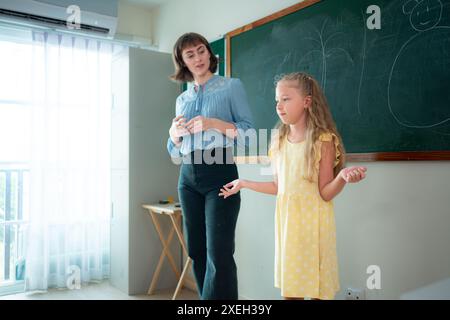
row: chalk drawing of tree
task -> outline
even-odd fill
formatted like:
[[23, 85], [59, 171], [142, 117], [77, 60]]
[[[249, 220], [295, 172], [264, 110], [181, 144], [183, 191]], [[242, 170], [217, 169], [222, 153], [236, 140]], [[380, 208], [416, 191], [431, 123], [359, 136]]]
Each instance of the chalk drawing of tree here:
[[314, 28], [314, 31], [317, 36], [316, 38], [307, 37], [302, 40], [308, 40], [313, 42], [317, 44], [318, 48], [310, 50], [302, 57], [298, 63], [299, 66], [309, 55], [318, 54], [321, 60], [321, 77], [320, 81], [322, 88], [325, 94], [326, 89], [327, 79], [327, 62], [333, 55], [337, 55], [341, 54], [345, 56], [348, 61], [354, 66], [354, 62], [348, 51], [343, 48], [339, 47], [330, 47], [330, 41], [340, 35], [345, 35], [344, 32], [338, 31], [331, 34], [327, 37], [324, 36], [326, 27], [328, 21], [328, 17], [323, 23], [320, 31], [316, 28]]

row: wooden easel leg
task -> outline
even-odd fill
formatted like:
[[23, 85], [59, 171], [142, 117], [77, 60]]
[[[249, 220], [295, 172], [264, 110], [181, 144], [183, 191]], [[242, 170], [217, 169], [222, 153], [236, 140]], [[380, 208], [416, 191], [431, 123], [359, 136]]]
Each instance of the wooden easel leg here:
[[159, 277], [162, 265], [163, 265], [164, 259], [167, 256], [169, 263], [177, 278], [180, 278], [180, 274], [176, 266], [175, 262], [169, 249], [169, 245], [170, 245], [174, 235], [175, 228], [172, 226], [167, 240], [163, 238], [163, 233], [160, 226], [155, 213], [150, 211], [151, 217], [163, 247], [163, 249], [150, 285], [147, 294], [151, 295], [154, 291], [157, 281]]
[[[160, 273], [166, 254], [165, 250], [163, 250], [160, 256], [156, 269], [152, 278], [152, 280], [147, 293], [149, 295], [153, 294], [156, 284], [159, 278]], [[175, 231], [173, 227], [169, 234], [168, 241], [169, 245], [173, 238], [174, 232]]]
[[186, 279], [187, 274], [192, 261], [193, 260], [189, 257], [185, 242], [180, 228], [181, 222], [181, 215], [176, 215], [178, 216], [174, 217], [171, 215], [172, 222], [183, 250], [184, 255], [188, 258], [187, 259], [183, 269], [183, 271], [180, 278], [176, 289], [172, 299], [175, 300], [184, 284], [184, 281], [189, 279]]
[[172, 299], [172, 300], [176, 300], [177, 295], [178, 297], [179, 292], [183, 286], [185, 277], [186, 276], [190, 265], [192, 260], [188, 257], [184, 267], [180, 278], [173, 296]]
[[170, 217], [171, 219], [176, 232], [181, 245], [182, 245], [183, 251], [186, 256], [188, 256], [188, 252], [185, 244], [183, 236], [178, 225], [178, 224], [172, 214]]

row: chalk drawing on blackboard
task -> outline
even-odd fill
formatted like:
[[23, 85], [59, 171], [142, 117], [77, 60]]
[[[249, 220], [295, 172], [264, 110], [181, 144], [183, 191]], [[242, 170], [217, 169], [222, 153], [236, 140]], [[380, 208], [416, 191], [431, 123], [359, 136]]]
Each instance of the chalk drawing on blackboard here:
[[361, 12], [362, 16], [364, 34], [363, 38], [362, 59], [362, 64], [360, 78], [358, 90], [358, 95], [357, 106], [358, 114], [361, 115], [360, 101], [361, 99], [361, 91], [363, 80], [365, 68], [366, 53], [367, 45], [367, 32], [366, 21], [365, 16], [363, 11]]
[[[305, 52], [301, 49], [297, 50], [293, 50], [274, 56], [269, 57], [260, 64], [263, 67], [270, 64], [269, 61], [276, 61], [276, 67], [273, 71], [273, 77], [258, 80], [258, 85], [263, 95], [266, 95], [268, 89], [272, 89], [271, 85], [276, 86], [277, 82], [287, 73], [297, 71], [316, 73], [308, 69], [316, 59], [320, 61], [318, 68], [318, 74], [317, 78], [321, 85], [325, 94], [327, 82], [327, 70], [331, 58], [340, 55], [350, 62], [353, 67], [354, 61], [349, 52], [343, 48], [338, 46], [333, 46], [329, 43], [339, 36], [347, 35], [341, 31], [332, 32], [329, 36], [325, 36], [326, 31], [329, 18], [326, 18], [320, 27], [320, 31], [315, 25], [310, 27], [311, 32], [309, 37], [302, 37], [300, 41], [309, 41], [314, 43], [314, 48]], [[338, 18], [334, 30], [338, 29], [343, 23]], [[301, 34], [304, 34], [306, 28], [301, 28]]]
[[[417, 32], [403, 44], [395, 58], [389, 75], [387, 99], [389, 111], [397, 123], [405, 127], [423, 129], [436, 127], [441, 125], [450, 121], [450, 116], [444, 119], [435, 123], [427, 124], [413, 124], [402, 121], [394, 111], [392, 100], [393, 91], [391, 87], [394, 72], [402, 54], [405, 54], [407, 47], [412, 45], [420, 39], [424, 37], [431, 37], [438, 32], [444, 31], [449, 32], [450, 26], [437, 26], [441, 22], [443, 6], [441, 0], [410, 0], [404, 3], [402, 10], [404, 14], [409, 15], [409, 20], [412, 28]], [[443, 72], [447, 72], [447, 70], [440, 70]]]
[[293, 57], [295, 53], [291, 52], [287, 52], [286, 54], [273, 56], [265, 60], [259, 65], [263, 68], [271, 64], [271, 61], [274, 61], [277, 66], [273, 71], [275, 75], [273, 79], [269, 76], [262, 79], [258, 79], [258, 86], [264, 97], [268, 90], [273, 90], [277, 83], [286, 73], [281, 73], [285, 70], [293, 70], [293, 65], [295, 65], [295, 59], [291, 57]]
[[314, 42], [318, 45], [318, 49], [313, 49], [305, 53], [301, 59], [297, 63], [298, 67], [301, 64], [302, 60], [306, 59], [309, 55], [314, 54], [318, 54], [320, 58], [321, 62], [321, 66], [320, 83], [324, 93], [326, 92], [327, 78], [327, 62], [329, 58], [336, 54], [340, 53], [344, 55], [349, 61], [354, 66], [354, 62], [348, 51], [343, 48], [339, 47], [329, 47], [329, 42], [337, 36], [341, 35], [345, 35], [344, 32], [340, 31], [335, 32], [325, 38], [324, 34], [328, 20], [328, 17], [323, 23], [320, 31], [315, 27], [313, 28], [315, 33], [317, 34], [317, 38], [306, 37], [301, 40], [306, 40]]
[[409, 0], [403, 5], [402, 9], [404, 14], [409, 15], [412, 28], [419, 32], [428, 30], [433, 28], [438, 25], [442, 17], [443, 6], [441, 0]]
[[330, 40], [339, 35], [343, 34], [343, 32], [335, 32], [330, 35], [327, 39], [324, 39], [324, 33], [325, 27], [328, 21], [328, 18], [323, 22], [321, 30], [315, 29], [320, 41], [313, 39], [319, 44], [320, 48], [319, 53], [321, 54], [322, 62], [322, 68], [321, 83], [324, 94], [326, 92], [327, 82], [327, 58], [331, 57], [334, 50], [343, 52], [349, 59], [353, 64], [353, 60], [348, 52], [344, 49], [335, 47], [328, 49], [328, 44]]

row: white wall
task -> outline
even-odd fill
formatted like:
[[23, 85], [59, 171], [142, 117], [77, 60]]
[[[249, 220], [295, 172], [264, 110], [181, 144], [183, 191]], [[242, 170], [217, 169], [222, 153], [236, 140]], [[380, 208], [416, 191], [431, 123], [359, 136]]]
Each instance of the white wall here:
[[[412, 293], [423, 287], [450, 277], [450, 162], [374, 162], [364, 164], [368, 167], [368, 178], [359, 185], [349, 185], [335, 201], [338, 249], [340, 267], [341, 287], [365, 288], [367, 276], [366, 268], [373, 264], [381, 267], [382, 290], [367, 292], [367, 299], [399, 299], [403, 294]], [[189, 31], [198, 32], [211, 39], [298, 2], [299, 1], [264, 0], [228, 1], [212, 0], [173, 0], [154, 12], [154, 35], [161, 51], [170, 52], [178, 36]], [[239, 273], [239, 288], [241, 297], [251, 299], [279, 299], [279, 291], [273, 288], [273, 259], [274, 249], [273, 214], [275, 206], [275, 198], [243, 190], [242, 195], [242, 207], [237, 229], [236, 246], [236, 257]], [[239, 165], [239, 171], [242, 178], [258, 180], [268, 180], [259, 174], [260, 165]], [[342, 291], [337, 298], [343, 298]]]
[[450, 190], [449, 186], [450, 176], [450, 162], [378, 162], [367, 164], [369, 173], [368, 179], [361, 184], [348, 186], [345, 191], [335, 202], [338, 244], [341, 272], [341, 285], [364, 287], [367, 276], [365, 272], [368, 265], [375, 264], [381, 266], [382, 278], [382, 290], [369, 292], [368, 296], [374, 298], [398, 299], [401, 295], [415, 291], [422, 287], [450, 277]]
[[154, 27], [153, 34], [155, 41], [159, 46], [159, 50], [165, 52], [172, 52], [173, 45], [179, 36], [186, 32], [196, 32], [200, 33], [210, 40], [214, 40], [228, 32], [255, 20], [257, 20], [299, 2], [298, 0], [195, 0], [188, 1], [182, 0], [171, 0], [166, 4], [154, 10]]
[[131, 41], [152, 42], [153, 23], [152, 18], [152, 11], [144, 7], [131, 4], [131, 3], [122, 0], [118, 2], [118, 21], [116, 38], [119, 39]]

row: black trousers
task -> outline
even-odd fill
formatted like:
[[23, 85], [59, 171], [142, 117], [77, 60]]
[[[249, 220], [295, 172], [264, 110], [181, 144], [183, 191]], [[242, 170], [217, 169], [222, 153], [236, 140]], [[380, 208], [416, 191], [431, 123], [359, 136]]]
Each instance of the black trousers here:
[[[225, 184], [238, 178], [237, 166], [233, 163], [225, 163], [226, 159], [231, 160], [230, 149], [214, 149], [209, 151], [197, 150], [184, 157], [180, 172], [178, 189], [183, 215], [184, 234], [189, 255], [193, 262], [193, 270], [201, 300], [238, 300], [237, 275], [236, 265], [233, 257], [235, 249], [235, 229], [241, 202], [239, 193], [225, 199], [219, 196], [220, 188]], [[217, 156], [223, 160], [213, 163], [204, 160], [205, 151], [210, 156]]]

